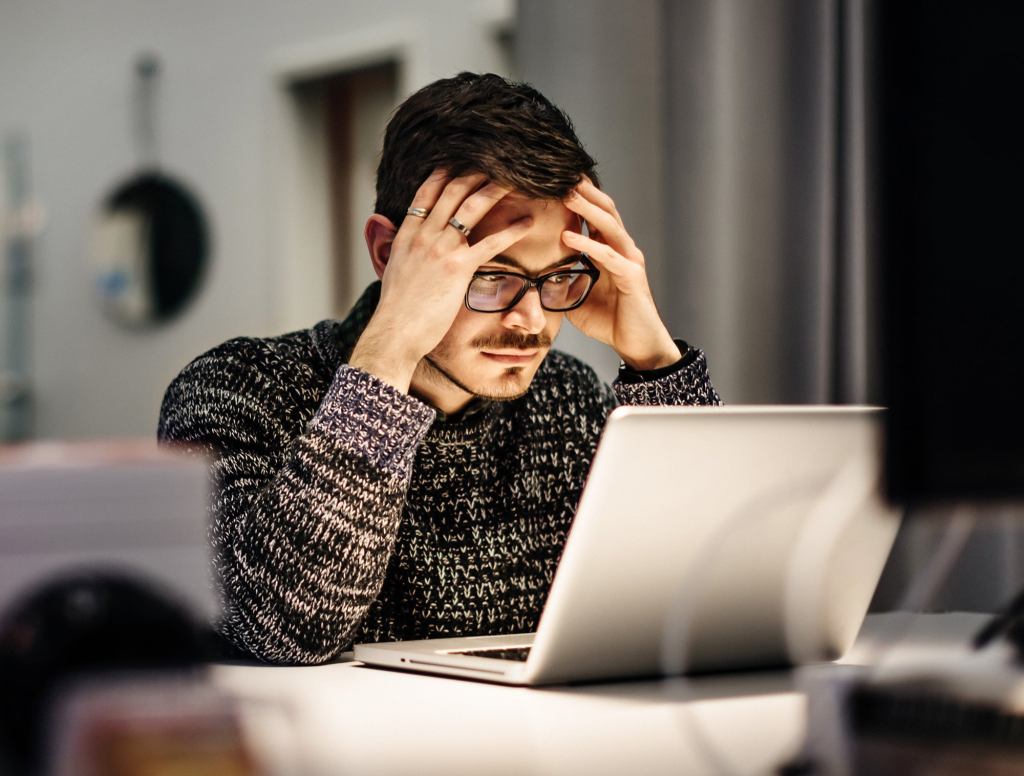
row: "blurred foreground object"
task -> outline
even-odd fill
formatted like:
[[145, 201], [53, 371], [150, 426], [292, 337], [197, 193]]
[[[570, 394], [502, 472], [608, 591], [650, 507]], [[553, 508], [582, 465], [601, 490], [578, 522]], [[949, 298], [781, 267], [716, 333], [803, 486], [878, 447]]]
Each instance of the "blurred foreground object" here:
[[261, 773], [243, 735], [239, 705], [204, 681], [150, 676], [127, 676], [117, 680], [82, 684], [73, 690], [52, 719], [48, 753], [54, 760], [49, 772], [53, 776], [127, 776], [187, 774], [191, 776], [244, 776]]
[[0, 448], [0, 617], [13, 598], [51, 576], [80, 566], [123, 570], [166, 587], [198, 617], [211, 619], [217, 611], [209, 573], [206, 519], [208, 504], [208, 470], [204, 459], [157, 447], [155, 442], [148, 440], [75, 443], [42, 443]]
[[209, 579], [206, 522], [209, 477], [205, 460], [160, 447], [148, 440], [81, 443], [42, 443], [0, 448], [0, 753], [11, 773], [34, 773], [41, 763], [47, 716], [69, 685], [83, 677], [125, 671], [189, 671], [206, 656], [208, 623], [217, 610]]
[[[871, 3], [868, 37], [873, 47], [873, 66], [868, 75], [874, 141], [874, 208], [877, 219], [876, 259], [883, 301], [882, 374], [883, 399], [890, 407], [886, 445], [887, 493], [892, 500], [924, 515], [922, 505], [967, 508], [996, 504], [1019, 508], [1024, 494], [1024, 367], [1017, 356], [1024, 318], [1019, 292], [1024, 282], [1021, 233], [1017, 223], [1024, 166], [1024, 119], [1016, 97], [1024, 80], [1024, 50], [1020, 43], [1024, 6], [1018, 3], [951, 0], [907, 0]], [[1024, 673], [1021, 669], [1021, 595], [977, 640], [977, 650], [965, 641], [940, 660], [923, 651], [897, 674], [888, 663], [851, 683], [843, 703], [852, 773], [1024, 773]], [[937, 592], [953, 567], [949, 564], [931, 587]], [[931, 605], [933, 596], [920, 601], [918, 609]]]
[[138, 575], [93, 571], [80, 571], [54, 578], [34, 587], [8, 607], [0, 622], [0, 759], [5, 771], [22, 774], [39, 772], [44, 757], [47, 724], [54, 704], [74, 682], [85, 676], [104, 676], [114, 672], [172, 671], [186, 674], [195, 670], [204, 656], [204, 630], [185, 607]]
[[883, 402], [890, 407], [886, 456], [888, 493], [895, 502], [908, 505], [1019, 501], [1024, 497], [1024, 363], [1018, 356], [1024, 324], [1021, 290], [1024, 286], [1024, 243], [1018, 223], [1024, 167], [1024, 116], [1017, 97], [1024, 82], [1024, 4], [951, 0], [904, 0], [874, 3], [870, 30], [876, 68], [870, 73], [876, 149], [874, 205], [878, 216], [877, 262], [883, 294]]
[[852, 774], [949, 775], [1018, 774], [1024, 772], [1024, 676], [1015, 660], [1013, 647], [1005, 642], [994, 642], [979, 651], [972, 648], [968, 639], [987, 618], [979, 613], [912, 614], [901, 612], [874, 616], [869, 632], [860, 636], [857, 650], [846, 657], [854, 664], [800, 668], [798, 684], [808, 695], [808, 727], [806, 756], [801, 773], [847, 776]]

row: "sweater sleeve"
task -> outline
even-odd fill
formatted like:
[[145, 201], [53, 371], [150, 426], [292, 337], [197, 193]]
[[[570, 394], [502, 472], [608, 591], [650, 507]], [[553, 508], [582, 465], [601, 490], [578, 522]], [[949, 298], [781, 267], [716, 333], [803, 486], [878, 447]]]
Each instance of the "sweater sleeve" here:
[[397, 534], [416, 451], [436, 415], [432, 409], [363, 371], [342, 365], [314, 414], [296, 437], [294, 432], [296, 399], [281, 382], [282, 364], [262, 369], [260, 359], [206, 356], [191, 363], [170, 386], [163, 401], [158, 435], [161, 441], [183, 444], [211, 456], [214, 489], [210, 528], [214, 578], [222, 598], [223, 615], [218, 628], [233, 646], [263, 661], [277, 663], [320, 663], [331, 659], [347, 648], [381, 587]]
[[707, 361], [702, 350], [690, 348], [679, 369], [669, 369], [667, 374], [649, 379], [616, 379], [612, 386], [618, 403], [626, 405], [720, 405], [722, 402], [711, 382], [708, 372]]

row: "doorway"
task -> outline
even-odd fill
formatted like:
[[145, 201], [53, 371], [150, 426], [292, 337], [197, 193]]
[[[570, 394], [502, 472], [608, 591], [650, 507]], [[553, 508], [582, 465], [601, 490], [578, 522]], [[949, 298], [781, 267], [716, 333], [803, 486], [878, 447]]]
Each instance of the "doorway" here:
[[325, 104], [324, 125], [328, 170], [329, 221], [331, 234], [332, 306], [335, 316], [344, 316], [367, 286], [376, 279], [363, 238], [363, 224], [374, 209], [376, 172], [385, 126], [398, 101], [398, 67], [394, 61], [331, 76], [324, 80], [323, 95]]

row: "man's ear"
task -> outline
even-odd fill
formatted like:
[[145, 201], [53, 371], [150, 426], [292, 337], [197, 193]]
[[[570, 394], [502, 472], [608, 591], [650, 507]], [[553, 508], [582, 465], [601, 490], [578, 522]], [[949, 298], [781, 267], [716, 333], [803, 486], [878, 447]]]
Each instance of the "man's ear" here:
[[364, 236], [370, 255], [371, 261], [378, 278], [382, 277], [390, 257], [391, 249], [397, 230], [393, 223], [383, 215], [373, 213], [367, 221], [364, 230]]

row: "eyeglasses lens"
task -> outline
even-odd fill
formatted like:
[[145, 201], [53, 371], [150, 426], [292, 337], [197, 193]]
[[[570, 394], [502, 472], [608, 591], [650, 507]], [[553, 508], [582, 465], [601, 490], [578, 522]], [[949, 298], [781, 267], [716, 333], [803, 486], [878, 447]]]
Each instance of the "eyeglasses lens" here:
[[579, 302], [589, 289], [591, 278], [587, 274], [566, 272], [551, 276], [543, 284], [541, 288], [541, 297], [542, 305], [551, 310], [564, 310], [572, 307]]
[[[521, 276], [513, 274], [475, 275], [467, 292], [467, 301], [470, 308], [482, 312], [496, 312], [508, 309], [514, 305], [528, 281]], [[591, 277], [585, 273], [566, 271], [552, 274], [546, 278], [540, 287], [541, 303], [544, 308], [553, 311], [565, 310], [571, 308], [580, 302], [588, 292], [592, 282]]]
[[504, 309], [510, 305], [522, 288], [522, 280], [516, 276], [496, 275], [488, 276], [475, 276], [470, 284], [467, 298], [470, 308], [479, 311], [496, 311]]

